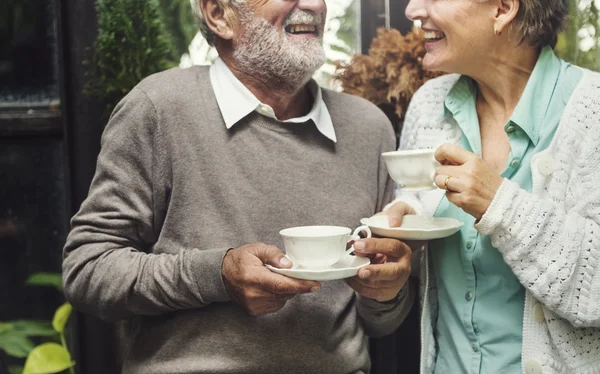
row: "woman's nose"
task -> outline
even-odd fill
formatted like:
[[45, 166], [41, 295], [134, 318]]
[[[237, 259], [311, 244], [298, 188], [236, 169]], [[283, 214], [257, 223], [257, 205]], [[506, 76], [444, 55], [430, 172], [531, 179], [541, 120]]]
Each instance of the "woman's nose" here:
[[425, 5], [425, 0], [410, 0], [406, 8], [405, 13], [406, 17], [412, 21], [425, 19], [427, 17], [427, 13]]

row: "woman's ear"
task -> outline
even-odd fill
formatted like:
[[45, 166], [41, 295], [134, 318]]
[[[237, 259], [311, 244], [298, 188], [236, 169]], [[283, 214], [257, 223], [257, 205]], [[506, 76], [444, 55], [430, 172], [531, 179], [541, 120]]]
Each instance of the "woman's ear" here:
[[520, 0], [495, 0], [497, 4], [497, 12], [495, 18], [494, 29], [495, 35], [500, 35], [516, 17], [518, 13], [520, 5]]
[[227, 40], [233, 39], [234, 33], [233, 25], [231, 23], [231, 10], [226, 8], [228, 6], [223, 4], [221, 0], [200, 0], [200, 6], [206, 23], [209, 29], [222, 39]]

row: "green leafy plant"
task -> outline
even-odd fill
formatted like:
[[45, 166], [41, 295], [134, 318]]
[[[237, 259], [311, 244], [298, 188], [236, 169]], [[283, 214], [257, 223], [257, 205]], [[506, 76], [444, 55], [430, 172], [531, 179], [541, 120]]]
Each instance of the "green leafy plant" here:
[[[10, 356], [20, 359], [25, 359], [24, 367], [16, 366], [10, 367], [11, 373], [34, 374], [45, 374], [58, 373], [68, 370], [73, 374], [75, 362], [71, 358], [65, 335], [65, 329], [73, 308], [69, 303], [65, 303], [57, 309], [51, 322], [47, 321], [15, 320], [17, 321], [0, 322], [0, 349]], [[43, 286], [50, 286], [62, 292], [61, 274], [52, 273], [37, 273], [30, 276], [26, 281], [26, 285]], [[39, 338], [47, 340], [35, 347], [33, 338]]]
[[559, 34], [558, 42], [555, 49], [560, 57], [579, 66], [595, 70], [600, 71], [600, 11], [595, 1], [581, 0], [569, 0], [569, 14], [568, 23], [565, 31]]
[[180, 61], [182, 55], [189, 52], [189, 46], [198, 31], [198, 26], [195, 18], [192, 12], [189, 0], [160, 0], [161, 17], [171, 44], [171, 59], [176, 62]]
[[160, 11], [160, 4], [158, 0], [96, 0], [96, 6], [98, 17], [98, 35], [94, 45], [93, 57], [90, 63], [90, 79], [84, 91], [104, 103], [108, 112], [112, 111], [116, 105], [138, 82], [149, 75], [174, 66], [178, 63], [172, 56], [170, 38], [166, 30]]

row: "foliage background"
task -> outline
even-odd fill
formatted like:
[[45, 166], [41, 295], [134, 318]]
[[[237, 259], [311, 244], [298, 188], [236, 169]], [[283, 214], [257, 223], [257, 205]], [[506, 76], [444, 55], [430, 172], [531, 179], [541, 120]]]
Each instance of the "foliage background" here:
[[569, 20], [565, 31], [560, 36], [556, 48], [557, 54], [564, 59], [577, 65], [588, 68], [593, 70], [600, 71], [600, 27], [599, 18], [600, 0], [569, 0]]
[[[208, 45], [197, 31], [196, 23], [191, 12], [188, 0], [96, 0], [99, 23], [99, 32], [92, 57], [90, 80], [87, 91], [106, 104], [109, 113], [118, 101], [142, 79], [151, 74], [175, 66], [186, 67], [196, 64], [210, 64], [216, 56], [215, 50]], [[315, 75], [315, 79], [323, 86], [340, 90], [340, 83], [334, 79], [336, 62], [348, 63], [352, 56], [360, 51], [360, 0], [329, 0], [328, 4], [328, 16], [324, 43], [328, 61]], [[600, 70], [600, 29], [599, 18], [600, 0], [569, 0], [570, 16], [566, 30], [560, 34], [556, 50], [559, 56], [577, 65], [595, 70]], [[391, 17], [405, 17], [402, 13]]]

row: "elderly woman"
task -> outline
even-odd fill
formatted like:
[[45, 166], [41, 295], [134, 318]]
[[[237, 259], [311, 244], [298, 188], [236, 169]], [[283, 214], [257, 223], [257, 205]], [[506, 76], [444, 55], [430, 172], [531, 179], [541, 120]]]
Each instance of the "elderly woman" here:
[[556, 57], [552, 49], [566, 14], [567, 0], [410, 0], [405, 14], [412, 20], [420, 20], [425, 34], [427, 52], [422, 62], [427, 69], [452, 73], [430, 81], [415, 94], [405, 119], [400, 149], [435, 148], [435, 158], [441, 163], [434, 180], [439, 190], [411, 193], [398, 189], [396, 201], [385, 209], [392, 225], [398, 225], [402, 215], [414, 213], [455, 218], [465, 223], [459, 232], [449, 237], [429, 242], [421, 256], [422, 346], [421, 366], [424, 373], [600, 373], [600, 75], [574, 66]]

